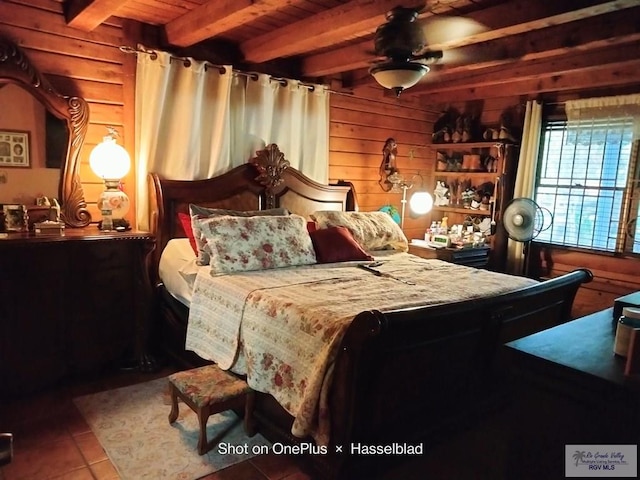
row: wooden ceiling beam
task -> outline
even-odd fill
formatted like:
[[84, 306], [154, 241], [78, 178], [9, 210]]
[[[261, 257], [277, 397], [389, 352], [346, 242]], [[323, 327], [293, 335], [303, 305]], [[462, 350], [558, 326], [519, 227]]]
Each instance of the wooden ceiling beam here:
[[482, 70], [470, 71], [465, 75], [458, 73], [454, 75], [439, 75], [437, 71], [426, 75], [421, 82], [412, 88], [413, 92], [417, 94], [421, 92], [444, 92], [469, 88], [476, 88], [486, 86], [496, 87], [515, 79], [523, 80], [562, 75], [576, 70], [585, 71], [589, 69], [598, 69], [605, 65], [624, 62], [631, 58], [640, 58], [640, 42], [635, 42], [623, 48], [616, 46], [589, 51], [578, 54], [573, 53], [549, 59], [539, 59], [514, 63]]
[[616, 12], [565, 25], [559, 25], [527, 34], [514, 36], [493, 41], [446, 51], [442, 63], [438, 62], [438, 77], [451, 76], [462, 73], [466, 75], [473, 71], [521, 61], [537, 60], [618, 45], [619, 46], [640, 41], [640, 24], [635, 24], [627, 21], [628, 17], [636, 15], [640, 18], [640, 7], [635, 9]]
[[71, 0], [65, 3], [65, 18], [68, 26], [89, 32], [96, 28], [110, 17], [116, 15], [119, 8], [127, 3], [127, 0]]
[[605, 14], [638, 6], [638, 0], [566, 0], [551, 2], [532, 2], [528, 0], [517, 0], [501, 4], [475, 12], [464, 16], [488, 27], [485, 31], [467, 38], [463, 38], [461, 42], [454, 41], [440, 44], [429, 45], [429, 48], [434, 50], [454, 47], [497, 39], [512, 35], [530, 32], [556, 25], [562, 25], [575, 21], [600, 16]]
[[361, 42], [349, 46], [304, 57], [302, 61], [302, 72], [305, 77], [316, 77], [345, 72], [370, 66], [374, 60], [379, 59], [371, 54], [373, 47], [373, 42]]
[[168, 23], [164, 27], [166, 38], [169, 44], [184, 47], [190, 46], [201, 41], [220, 35], [238, 26], [252, 21], [261, 16], [272, 12], [289, 4], [291, 0], [211, 0], [190, 11], [186, 14]]
[[[640, 68], [640, 59], [632, 59], [624, 62], [609, 64], [571, 71], [563, 74], [543, 76], [538, 78], [514, 79], [500, 85], [488, 85], [479, 87], [469, 86], [456, 90], [441, 92], [417, 93], [424, 105], [436, 105], [463, 101], [484, 100], [491, 98], [521, 96], [531, 98], [551, 92], [591, 91], [611, 87], [623, 87], [627, 85], [637, 85], [637, 73]], [[411, 88], [407, 93], [414, 93]]]
[[[319, 13], [276, 30], [245, 41], [240, 47], [247, 62], [260, 63], [276, 58], [289, 56], [319, 49], [345, 41], [345, 39], [356, 38], [373, 33], [379, 25], [385, 22], [385, 14], [390, 10], [398, 5], [398, 0], [355, 0]], [[417, 8], [420, 2], [415, 2]]]
[[[612, 1], [594, 0], [567, 0], [560, 2], [531, 2], [526, 0], [502, 4], [472, 13], [464, 17], [486, 25], [488, 30], [482, 33], [446, 42], [429, 45], [430, 50], [446, 49], [458, 47], [486, 42], [518, 34], [527, 34], [553, 26], [562, 25], [578, 20], [601, 16], [605, 14], [638, 6], [638, 0], [616, 0]], [[308, 77], [328, 75], [364, 67], [381, 58], [372, 55], [373, 41], [368, 41], [329, 51], [307, 56], [303, 62], [303, 74]]]

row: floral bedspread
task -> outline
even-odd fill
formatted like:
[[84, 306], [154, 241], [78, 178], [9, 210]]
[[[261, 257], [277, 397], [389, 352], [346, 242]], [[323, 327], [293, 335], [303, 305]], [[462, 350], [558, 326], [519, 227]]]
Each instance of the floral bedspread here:
[[376, 309], [381, 311], [451, 302], [503, 293], [533, 284], [534, 280], [451, 264], [438, 260], [429, 260], [402, 253], [392, 256], [376, 269], [393, 277], [378, 276], [349, 264], [331, 264], [240, 273], [213, 277], [204, 269], [196, 277], [187, 333], [186, 348], [239, 374], [246, 374], [248, 383], [253, 389], [273, 395], [294, 418], [292, 433], [300, 438], [311, 434], [319, 445], [327, 445], [329, 441], [329, 413], [327, 403], [333, 365], [341, 339], [350, 321], [361, 311]]

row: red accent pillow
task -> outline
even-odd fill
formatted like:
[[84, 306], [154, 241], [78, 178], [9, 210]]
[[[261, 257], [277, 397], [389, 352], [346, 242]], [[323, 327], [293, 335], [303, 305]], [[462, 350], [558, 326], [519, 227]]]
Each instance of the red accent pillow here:
[[327, 263], [342, 262], [358, 260], [364, 260], [370, 261], [374, 258], [366, 253], [353, 237], [351, 233], [346, 227], [340, 226], [337, 226], [324, 229], [319, 229], [309, 233], [316, 253], [316, 258], [318, 263]]
[[317, 230], [317, 226], [315, 222], [311, 221], [308, 221], [307, 224], [307, 229], [308, 233], [311, 233], [316, 231]]
[[195, 254], [198, 255], [198, 250], [193, 231], [191, 221], [191, 216], [186, 213], [179, 212], [177, 215], [186, 236], [189, 240], [190, 244], [193, 249]]

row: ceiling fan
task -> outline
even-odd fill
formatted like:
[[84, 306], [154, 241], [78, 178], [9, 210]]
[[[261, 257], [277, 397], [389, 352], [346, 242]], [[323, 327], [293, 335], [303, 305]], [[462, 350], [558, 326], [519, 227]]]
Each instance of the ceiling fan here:
[[469, 36], [487, 29], [477, 22], [463, 17], [452, 17], [439, 15], [430, 17], [422, 21], [418, 21], [420, 13], [425, 9], [424, 5], [418, 8], [396, 7], [386, 13], [386, 21], [376, 29], [374, 40], [374, 54], [379, 57], [387, 57], [382, 61], [377, 62], [368, 70], [380, 85], [394, 91], [397, 97], [404, 90], [416, 84], [431, 68], [426, 64], [436, 62], [444, 57], [441, 49], [430, 48], [430, 45], [442, 45], [458, 37]]

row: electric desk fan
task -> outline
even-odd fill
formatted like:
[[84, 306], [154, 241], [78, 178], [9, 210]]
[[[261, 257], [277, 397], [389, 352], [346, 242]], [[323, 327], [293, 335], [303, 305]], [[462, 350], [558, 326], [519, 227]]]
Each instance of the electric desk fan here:
[[[514, 198], [506, 206], [503, 216], [503, 224], [509, 238], [515, 241], [524, 242], [524, 261], [523, 274], [527, 276], [529, 262], [530, 246], [531, 241], [537, 237], [541, 232], [547, 230], [551, 225], [553, 221], [553, 216], [549, 210], [540, 206], [534, 201], [528, 198]], [[545, 223], [545, 212], [549, 215], [550, 221]]]

